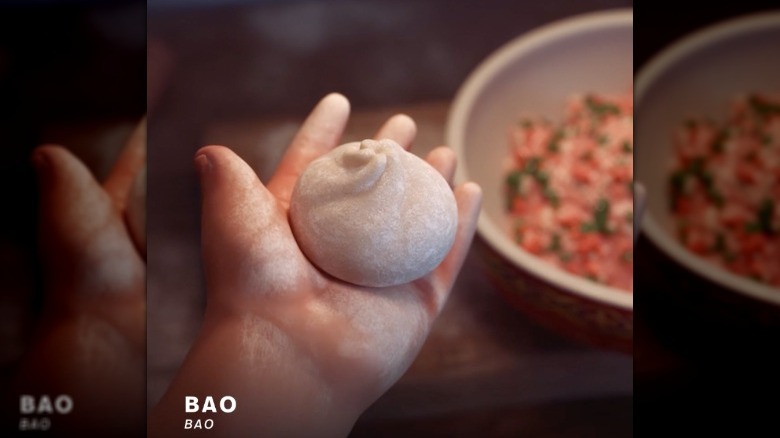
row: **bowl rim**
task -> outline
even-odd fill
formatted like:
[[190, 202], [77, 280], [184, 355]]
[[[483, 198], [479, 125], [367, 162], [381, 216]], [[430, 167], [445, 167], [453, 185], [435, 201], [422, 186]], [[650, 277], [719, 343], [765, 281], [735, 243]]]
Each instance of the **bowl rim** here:
[[[672, 43], [653, 57], [637, 72], [635, 82], [635, 113], [647, 91], [663, 73], [691, 54], [734, 37], [768, 29], [780, 27], [780, 11], [765, 11], [749, 14], [718, 22], [702, 28]], [[722, 285], [735, 292], [769, 303], [780, 305], [780, 293], [777, 289], [742, 277], [720, 268], [715, 270], [711, 263], [691, 253], [686, 249], [663, 228], [646, 205], [641, 224], [642, 232], [669, 257], [689, 270], [717, 284]]]
[[[613, 27], [633, 27], [633, 8], [615, 8], [575, 15], [554, 21], [531, 30], [516, 37], [497, 49], [478, 65], [467, 78], [457, 92], [449, 111], [445, 133], [447, 143], [456, 153], [459, 163], [456, 170], [456, 181], [463, 182], [470, 180], [466, 163], [464, 147], [462, 140], [465, 136], [465, 123], [473, 105], [486, 84], [519, 56], [530, 53], [551, 42], [562, 40], [584, 32]], [[506, 233], [481, 211], [477, 225], [477, 231], [487, 244], [515, 266], [557, 287], [579, 296], [624, 310], [633, 311], [633, 292], [627, 291], [593, 282], [570, 273], [547, 262], [529, 253], [507, 239]]]

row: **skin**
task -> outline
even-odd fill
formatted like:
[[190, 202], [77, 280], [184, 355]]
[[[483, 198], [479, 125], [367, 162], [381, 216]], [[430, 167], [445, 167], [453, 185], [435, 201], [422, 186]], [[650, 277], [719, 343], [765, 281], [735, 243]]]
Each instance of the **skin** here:
[[[330, 94], [318, 103], [294, 138], [273, 177], [264, 186], [250, 166], [230, 150], [221, 146], [206, 146], [197, 152], [195, 160], [202, 186], [202, 248], [208, 295], [203, 328], [170, 387], [150, 416], [150, 436], [184, 436], [185, 419], [213, 419], [213, 433], [225, 436], [346, 436], [361, 413], [400, 378], [416, 356], [448, 296], [472, 240], [481, 200], [481, 189], [472, 182], [454, 188], [458, 209], [458, 228], [455, 243], [443, 262], [427, 276], [406, 284], [385, 288], [360, 287], [332, 278], [310, 263], [300, 250], [288, 223], [289, 200], [297, 178], [308, 163], [338, 145], [349, 117], [349, 101], [339, 94]], [[390, 117], [374, 138], [391, 138], [408, 149], [416, 135], [416, 125], [407, 115]], [[184, 413], [185, 396], [197, 396], [202, 409], [206, 396], [214, 397], [217, 406], [224, 395], [235, 397], [236, 409], [231, 413]], [[439, 147], [425, 158], [452, 185], [456, 157], [449, 148]]]
[[61, 146], [49, 145], [38, 147], [32, 154], [40, 188], [39, 229], [39, 249], [45, 298], [44, 307], [33, 342], [23, 357], [13, 384], [13, 393], [55, 397], [66, 393], [73, 398], [73, 411], [67, 415], [49, 415], [52, 426], [48, 433], [58, 436], [88, 433], [116, 436], [142, 434], [145, 420], [145, 257], [143, 240], [132, 238], [125, 219], [128, 208], [128, 197], [134, 180], [145, 163], [146, 127], [143, 120], [124, 147], [108, 177], [101, 185], [81, 161]]

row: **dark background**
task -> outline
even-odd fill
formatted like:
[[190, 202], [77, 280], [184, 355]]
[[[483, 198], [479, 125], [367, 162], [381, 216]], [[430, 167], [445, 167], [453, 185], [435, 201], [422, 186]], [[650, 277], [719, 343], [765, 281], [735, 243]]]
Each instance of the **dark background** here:
[[[735, 433], [739, 436], [758, 436], [768, 430], [776, 430], [772, 419], [776, 417], [776, 399], [780, 389], [780, 363], [775, 350], [780, 338], [780, 311], [743, 300], [675, 266], [645, 238], [639, 238], [635, 255], [634, 411], [636, 435], [649, 437], [690, 433], [699, 436], [715, 433], [719, 435]], [[653, 56], [670, 44], [694, 31], [728, 19], [778, 8], [778, 3], [770, 1], [739, 1], [702, 3], [695, 7], [688, 2], [646, 1], [635, 5], [635, 71], [639, 71]]]
[[30, 1], [0, 2], [0, 190], [2, 204], [0, 218], [0, 390], [3, 396], [3, 420], [10, 414], [11, 420], [0, 428], [0, 435], [10, 436], [5, 426], [17, 429], [18, 399], [6, 404], [7, 384], [34, 333], [42, 300], [42, 286], [36, 253], [37, 189], [30, 157], [33, 148], [44, 143], [57, 143], [69, 148], [88, 165], [98, 178], [105, 175], [132, 127], [146, 110], [146, 10], [144, 1]]
[[145, 2], [137, 1], [97, 2], [20, 2], [13, 4], [0, 3], [0, 129], [3, 158], [0, 162], [0, 188], [5, 214], [0, 216], [0, 235], [2, 239], [29, 245], [34, 225], [35, 186], [29, 155], [32, 149], [43, 142], [68, 139], [68, 135], [52, 132], [52, 128], [66, 125], [80, 127], [97, 123], [140, 118], [146, 107]]

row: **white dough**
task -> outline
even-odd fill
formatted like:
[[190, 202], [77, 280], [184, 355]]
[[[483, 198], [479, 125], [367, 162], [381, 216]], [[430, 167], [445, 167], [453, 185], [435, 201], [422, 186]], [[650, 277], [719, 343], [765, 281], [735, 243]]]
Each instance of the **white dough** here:
[[457, 208], [453, 192], [442, 176], [425, 161], [405, 150], [392, 140], [385, 139], [379, 141], [367, 140], [342, 145], [310, 163], [301, 175], [291, 196], [290, 219], [295, 237], [306, 256], [321, 269], [339, 279], [359, 285], [378, 287], [402, 284], [424, 276], [438, 266], [453, 244], [457, 225]]

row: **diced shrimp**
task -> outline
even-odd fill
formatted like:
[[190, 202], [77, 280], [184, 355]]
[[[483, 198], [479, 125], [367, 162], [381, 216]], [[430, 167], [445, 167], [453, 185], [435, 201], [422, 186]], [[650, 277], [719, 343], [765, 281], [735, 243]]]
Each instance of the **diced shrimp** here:
[[725, 267], [733, 273], [775, 286], [780, 288], [780, 210], [780, 94], [745, 94], [734, 101], [729, 115], [724, 122], [697, 120], [689, 121], [674, 134], [677, 155], [670, 184], [674, 190], [675, 198], [672, 212], [678, 221], [678, 231], [684, 245], [707, 260]]
[[587, 253], [596, 251], [600, 246], [602, 242], [599, 237], [594, 233], [589, 233], [587, 234], [583, 234], [577, 241], [577, 251], [581, 253]]
[[581, 162], [575, 162], [572, 167], [571, 172], [574, 179], [581, 183], [586, 184], [590, 182], [594, 176], [592, 166]]
[[632, 287], [631, 274], [633, 263], [630, 256], [632, 248], [632, 195], [630, 184], [633, 174], [633, 99], [630, 93], [617, 96], [597, 95], [588, 93], [574, 96], [567, 105], [565, 121], [561, 124], [553, 124], [540, 118], [525, 117], [510, 129], [509, 139], [514, 166], [508, 179], [508, 212], [523, 223], [512, 230], [516, 241], [523, 249], [574, 274], [629, 291]]
[[707, 232], [698, 228], [689, 230], [685, 244], [692, 251], [698, 253], [705, 253], [712, 245], [712, 236]]
[[750, 219], [751, 213], [744, 205], [736, 203], [731, 203], [724, 206], [721, 210], [720, 217], [721, 223], [727, 226], [740, 226], [746, 223]]
[[572, 204], [565, 204], [558, 209], [557, 214], [557, 219], [561, 226], [569, 228], [584, 222], [586, 220], [587, 214], [583, 210]]
[[610, 173], [612, 177], [614, 182], [627, 182], [631, 180], [631, 168], [627, 166], [615, 166], [610, 169]]
[[755, 233], [753, 234], [747, 234], [743, 236], [740, 240], [740, 249], [742, 252], [747, 254], [752, 253], [756, 253], [762, 250], [766, 242], [767, 238], [761, 233]]
[[740, 182], [748, 184], [752, 184], [756, 182], [757, 178], [756, 166], [750, 164], [745, 162], [739, 162], [736, 167], [736, 175]]
[[545, 241], [543, 233], [542, 233], [537, 230], [533, 229], [529, 229], [523, 233], [523, 236], [521, 244], [523, 248], [532, 253], [537, 254], [543, 250], [545, 246]]

